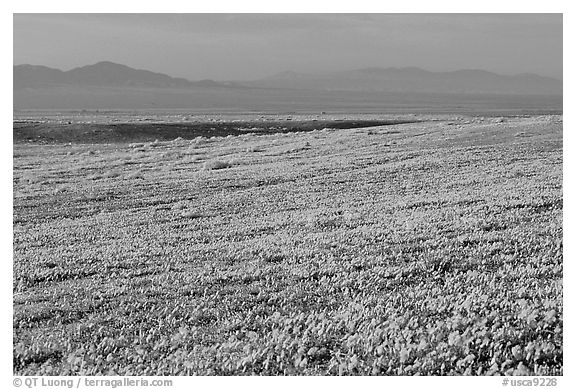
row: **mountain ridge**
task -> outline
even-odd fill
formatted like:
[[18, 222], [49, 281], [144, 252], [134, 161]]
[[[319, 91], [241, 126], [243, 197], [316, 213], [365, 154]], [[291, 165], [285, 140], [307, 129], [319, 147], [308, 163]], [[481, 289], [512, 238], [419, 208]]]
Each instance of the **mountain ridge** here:
[[527, 100], [522, 96], [533, 96], [544, 106], [561, 107], [562, 95], [562, 81], [531, 74], [508, 76], [480, 70], [464, 70], [449, 72], [433, 72], [418, 68], [368, 68], [318, 74], [308, 74], [289, 71], [252, 81], [216, 81], [207, 79], [194, 81], [105, 61], [64, 71], [40, 65], [14, 65], [13, 98], [15, 109], [124, 108], [180, 108], [257, 110], [262, 108], [285, 109], [289, 107], [318, 107], [322, 111], [328, 107], [358, 109], [370, 107], [386, 109], [400, 105], [406, 107], [446, 106], [458, 108], [464, 100], [484, 106], [486, 101], [499, 101], [514, 107], [534, 107], [533, 100]]
[[124, 65], [108, 61], [101, 61], [94, 64], [77, 67], [67, 71], [52, 68], [42, 65], [32, 65], [28, 64], [14, 65], [14, 89], [51, 87], [61, 85], [88, 86], [121, 87], [168, 88], [207, 87], [231, 87], [235, 86], [228, 83], [222, 83], [212, 80], [191, 81], [184, 78], [170, 76], [162, 73], [141, 69], [137, 69]]
[[383, 68], [372, 67], [367, 68], [324, 73], [300, 73], [292, 71], [286, 71], [258, 80], [245, 82], [245, 86], [272, 88], [355, 91], [386, 92], [452, 93], [511, 94], [562, 95], [562, 80], [530, 73], [511, 75], [503, 75], [479, 69], [465, 69], [442, 72], [435, 72], [415, 67], [395, 68], [397, 67]]
[[464, 69], [442, 72], [436, 72], [416, 67], [371, 67], [333, 72], [315, 73], [301, 73], [289, 70], [266, 77], [249, 81], [217, 81], [209, 79], [195, 81], [142, 69], [138, 69], [108, 61], [101, 61], [95, 64], [78, 67], [65, 71], [41, 65], [14, 65], [14, 89], [51, 87], [60, 85], [158, 88], [174, 89], [195, 87], [218, 88], [240, 88], [244, 87], [257, 88], [265, 88], [358, 91], [456, 93], [539, 94], [562, 95], [562, 81], [554, 78], [530, 73], [511, 75], [503, 75], [479, 69]]

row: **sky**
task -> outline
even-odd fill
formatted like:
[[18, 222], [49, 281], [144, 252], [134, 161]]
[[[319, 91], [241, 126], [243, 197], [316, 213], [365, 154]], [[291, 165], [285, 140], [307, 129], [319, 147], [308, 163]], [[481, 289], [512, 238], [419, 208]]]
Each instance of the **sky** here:
[[446, 71], [462, 69], [481, 69], [503, 74], [533, 73], [562, 79], [562, 14], [13, 14], [13, 65], [24, 64], [43, 65], [65, 70], [102, 61], [110, 61], [141, 69], [146, 69], [192, 80], [210, 79], [219, 80], [254, 80], [285, 71], [315, 73], [375, 67], [418, 67], [433, 71]]

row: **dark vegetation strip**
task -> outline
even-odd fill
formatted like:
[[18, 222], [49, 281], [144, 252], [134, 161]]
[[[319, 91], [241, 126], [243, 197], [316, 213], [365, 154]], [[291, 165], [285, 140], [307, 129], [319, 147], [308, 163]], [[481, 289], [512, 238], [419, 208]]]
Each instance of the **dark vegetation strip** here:
[[315, 121], [276, 121], [256, 122], [252, 121], [234, 122], [163, 123], [116, 123], [112, 124], [92, 123], [80, 123], [58, 124], [51, 123], [13, 122], [13, 143], [25, 143], [29, 142], [44, 143], [113, 143], [146, 142], [157, 140], [172, 140], [179, 137], [186, 139], [193, 139], [200, 136], [207, 137], [218, 136], [216, 137], [236, 136], [248, 133], [253, 133], [262, 135], [276, 133], [304, 132], [329, 128], [338, 129], [361, 128], [419, 122], [415, 120], [319, 120]]

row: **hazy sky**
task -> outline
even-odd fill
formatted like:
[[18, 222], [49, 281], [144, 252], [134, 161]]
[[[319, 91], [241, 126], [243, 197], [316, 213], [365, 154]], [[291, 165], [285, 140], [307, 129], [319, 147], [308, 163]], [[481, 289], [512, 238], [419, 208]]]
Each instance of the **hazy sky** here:
[[241, 80], [256, 79], [287, 70], [303, 72], [335, 71], [369, 67], [400, 67], [413, 66], [435, 71], [463, 69], [482, 69], [505, 74], [532, 72], [562, 79], [562, 14], [14, 14], [14, 64], [44, 65], [65, 70], [105, 60], [190, 79]]

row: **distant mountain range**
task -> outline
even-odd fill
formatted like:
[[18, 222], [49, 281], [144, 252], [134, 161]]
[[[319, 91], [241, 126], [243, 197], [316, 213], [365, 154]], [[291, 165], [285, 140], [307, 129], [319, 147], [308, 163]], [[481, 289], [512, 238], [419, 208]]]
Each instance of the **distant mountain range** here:
[[42, 88], [60, 86], [82, 86], [115, 87], [154, 88], [178, 88], [201, 87], [224, 87], [230, 85], [226, 83], [221, 83], [211, 80], [203, 80], [193, 82], [183, 78], [175, 78], [165, 74], [132, 68], [124, 65], [104, 61], [95, 64], [76, 68], [68, 71], [63, 71], [44, 66], [26, 65], [20, 65], [14, 66], [14, 89], [31, 88]]
[[285, 72], [257, 80], [224, 82], [211, 80], [192, 81], [146, 70], [134, 69], [127, 66], [110, 62], [101, 62], [65, 71], [42, 66], [30, 65], [15, 65], [13, 77], [14, 109], [73, 109], [81, 107], [92, 108], [187, 108], [191, 106], [204, 108], [243, 109], [270, 106], [273, 99], [275, 106], [294, 106], [307, 101], [319, 106], [327, 101], [342, 107], [351, 102], [356, 105], [378, 106], [397, 99], [392, 95], [400, 93], [405, 101], [416, 101], [421, 105], [426, 105], [432, 98], [423, 95], [446, 95], [457, 104], [460, 95], [477, 96], [497, 95], [506, 96], [537, 96], [562, 98], [562, 80], [531, 74], [501, 75], [481, 70], [463, 70], [447, 72], [433, 72], [418, 68], [369, 68], [346, 71], [313, 74]]
[[535, 74], [501, 75], [481, 70], [462, 70], [446, 72], [434, 72], [412, 67], [405, 68], [370, 68], [320, 74], [307, 74], [291, 72], [286, 72], [267, 78], [248, 83], [246, 85], [270, 88], [280, 88], [326, 90], [365, 91], [375, 92], [442, 93], [493, 94], [505, 94], [562, 95], [562, 81], [553, 78], [540, 76]]
[[43, 66], [25, 65], [14, 66], [14, 89], [31, 88], [42, 88], [65, 85], [80, 86], [154, 88], [229, 87], [238, 88], [242, 87], [334, 91], [399, 92], [454, 93], [536, 94], [555, 95], [562, 95], [562, 81], [553, 78], [540, 76], [535, 74], [501, 75], [481, 70], [462, 70], [447, 72], [433, 72], [414, 67], [398, 68], [368, 68], [355, 70], [314, 74], [299, 73], [288, 71], [255, 81], [239, 82], [219, 82], [211, 80], [192, 81], [182, 78], [176, 78], [160, 73], [131, 68], [127, 66], [110, 62], [100, 62], [95, 64], [64, 71]]

